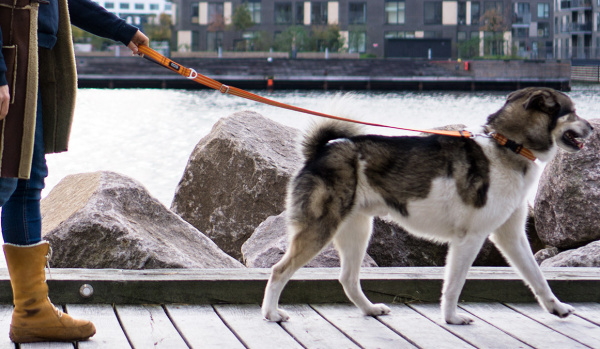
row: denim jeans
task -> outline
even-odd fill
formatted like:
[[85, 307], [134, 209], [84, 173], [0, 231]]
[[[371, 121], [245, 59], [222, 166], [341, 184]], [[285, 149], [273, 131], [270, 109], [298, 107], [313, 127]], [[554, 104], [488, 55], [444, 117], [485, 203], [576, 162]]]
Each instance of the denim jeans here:
[[48, 174], [44, 150], [43, 127], [41, 104], [41, 97], [38, 93], [38, 100], [36, 120], [35, 139], [30, 179], [26, 180], [14, 178], [0, 178], [0, 206], [2, 206], [1, 221], [2, 235], [5, 243], [20, 245], [31, 245], [41, 241], [41, 212], [40, 207], [41, 193], [45, 186], [45, 179]]

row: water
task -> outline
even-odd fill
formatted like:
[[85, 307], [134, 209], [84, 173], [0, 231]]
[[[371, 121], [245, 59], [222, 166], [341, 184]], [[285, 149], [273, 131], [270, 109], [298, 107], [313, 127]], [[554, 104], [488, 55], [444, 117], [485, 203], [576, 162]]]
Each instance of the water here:
[[[78, 94], [69, 152], [48, 155], [49, 176], [44, 196], [65, 176], [71, 174], [98, 171], [115, 171], [133, 178], [142, 183], [153, 196], [169, 207], [176, 187], [184, 171], [189, 155], [199, 140], [207, 134], [217, 120], [238, 111], [252, 110], [283, 124], [300, 129], [306, 128], [316, 117], [257, 103], [211, 90], [188, 91], [182, 90], [134, 89], [81, 89]], [[362, 120], [411, 128], [426, 128], [459, 123], [476, 128], [484, 123], [488, 115], [499, 109], [504, 102], [507, 92], [483, 92], [479, 93], [447, 92], [353, 92], [354, 99], [349, 108], [349, 116]], [[269, 94], [263, 91], [257, 93], [282, 102], [309, 109], [327, 112], [331, 102], [340, 93], [320, 91], [274, 92]], [[579, 115], [589, 119], [594, 118], [600, 104], [600, 85], [576, 85], [569, 94], [576, 104]], [[405, 134], [398, 130], [369, 127], [368, 132], [386, 134]]]

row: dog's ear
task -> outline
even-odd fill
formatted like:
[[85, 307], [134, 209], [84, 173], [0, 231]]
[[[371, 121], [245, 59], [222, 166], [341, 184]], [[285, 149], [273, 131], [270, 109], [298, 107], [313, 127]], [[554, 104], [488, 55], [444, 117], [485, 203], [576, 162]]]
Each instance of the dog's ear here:
[[542, 111], [548, 114], [555, 114], [561, 107], [559, 103], [551, 92], [546, 90], [535, 90], [529, 95], [524, 103], [523, 102], [523, 107], [527, 110], [533, 109]]

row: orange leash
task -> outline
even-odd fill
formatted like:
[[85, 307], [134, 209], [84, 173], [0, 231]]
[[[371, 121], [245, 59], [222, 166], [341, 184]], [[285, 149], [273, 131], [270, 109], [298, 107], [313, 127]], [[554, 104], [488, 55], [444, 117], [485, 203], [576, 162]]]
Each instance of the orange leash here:
[[[298, 107], [275, 101], [235, 87], [226, 85], [208, 77], [198, 73], [194, 70], [181, 65], [145, 45], [140, 45], [137, 50], [146, 58], [187, 78], [201, 84], [224, 93], [244, 98], [269, 105], [321, 117], [371, 126], [388, 128], [400, 130], [466, 138], [473, 138], [480, 135], [464, 130], [459, 131], [437, 130], [428, 130], [405, 128], [356, 120], [332, 115]], [[500, 135], [494, 133], [489, 135], [498, 141], [499, 144], [508, 147], [516, 153], [520, 154], [533, 161], [537, 158], [527, 149], [520, 146], [510, 148], [511, 141]]]

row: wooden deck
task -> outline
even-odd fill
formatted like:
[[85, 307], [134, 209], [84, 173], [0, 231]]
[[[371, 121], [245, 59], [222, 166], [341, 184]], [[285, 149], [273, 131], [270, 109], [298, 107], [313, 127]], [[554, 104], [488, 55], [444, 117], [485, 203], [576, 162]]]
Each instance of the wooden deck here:
[[[331, 284], [339, 271], [334, 269], [305, 269], [298, 272], [286, 293], [284, 307], [293, 318], [288, 322], [280, 324], [263, 321], [258, 300], [268, 276], [268, 270], [157, 270], [145, 271], [53, 269], [49, 277], [56, 304], [63, 304], [66, 312], [75, 316], [92, 320], [99, 332], [89, 341], [75, 343], [50, 343], [24, 344], [20, 348], [328, 348], [592, 348], [600, 348], [600, 271], [592, 268], [561, 268], [545, 270], [552, 287], [575, 306], [576, 314], [566, 319], [559, 319], [545, 312], [525, 294], [528, 290], [514, 281], [519, 279], [506, 268], [474, 268], [469, 276], [460, 308], [476, 319], [470, 326], [447, 325], [441, 321], [438, 303], [429, 298], [438, 297], [442, 268], [372, 268], [363, 273], [365, 288], [369, 297], [386, 302], [392, 309], [392, 314], [376, 318], [363, 316], [357, 308], [340, 298], [338, 285]], [[12, 307], [5, 302], [0, 307], [0, 329], [8, 330]], [[84, 299], [75, 292], [84, 283], [94, 286], [94, 296]], [[0, 292], [4, 293], [8, 280], [4, 270], [0, 269]], [[6, 335], [0, 335], [0, 348], [15, 348]], [[183, 297], [190, 300], [184, 304], [179, 300]]]
[[[80, 305], [66, 305], [66, 311], [72, 315], [92, 320], [99, 331], [88, 341], [76, 343], [48, 343], [22, 344], [21, 348], [196, 348], [278, 348], [433, 348], [437, 349], [446, 348], [600, 348], [600, 303], [576, 303], [577, 315], [562, 320], [542, 311], [536, 303], [462, 303], [461, 308], [475, 317], [475, 322], [468, 326], [446, 325], [439, 320], [439, 305], [434, 303], [410, 304], [391, 304], [392, 314], [376, 318], [363, 316], [351, 304], [307, 304], [283, 305], [292, 315], [291, 321], [280, 324], [263, 321], [258, 305]], [[0, 308], [0, 328], [9, 328], [11, 307], [3, 304]], [[0, 348], [16, 348], [5, 336], [0, 336]]]

